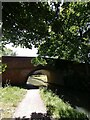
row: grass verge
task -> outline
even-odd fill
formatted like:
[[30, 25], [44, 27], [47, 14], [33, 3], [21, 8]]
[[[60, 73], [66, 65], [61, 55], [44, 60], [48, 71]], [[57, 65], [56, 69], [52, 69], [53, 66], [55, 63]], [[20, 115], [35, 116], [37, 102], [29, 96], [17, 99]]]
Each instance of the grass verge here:
[[41, 96], [47, 108], [48, 114], [54, 118], [58, 120], [61, 119], [59, 120], [64, 120], [62, 119], [67, 120], [88, 120], [86, 115], [83, 113], [78, 112], [73, 108], [71, 107], [69, 103], [66, 103], [56, 95], [55, 96], [55, 92], [54, 94], [51, 90], [44, 89], [46, 88], [41, 88], [40, 90]]
[[23, 99], [26, 92], [26, 90], [18, 87], [14, 87], [8, 86], [9, 87], [1, 88], [0, 89], [0, 108], [1, 112], [0, 110], [1, 114], [1, 117], [4, 118], [11, 118], [15, 110], [15, 109], [20, 101]]

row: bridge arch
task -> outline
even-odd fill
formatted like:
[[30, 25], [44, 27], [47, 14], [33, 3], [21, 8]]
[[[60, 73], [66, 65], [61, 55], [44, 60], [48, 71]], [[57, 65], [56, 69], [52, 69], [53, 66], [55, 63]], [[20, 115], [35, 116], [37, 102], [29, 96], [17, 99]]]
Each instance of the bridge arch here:
[[50, 76], [50, 71], [44, 67], [43, 68], [35, 69], [29, 72], [31, 73], [27, 74], [26, 84], [29, 80], [30, 83], [30, 79], [31, 77], [31, 82], [33, 78], [35, 80], [36, 78], [36, 82], [37, 81], [41, 82], [40, 81], [44, 83], [42, 84], [47, 86], [50, 81], [49, 82]]

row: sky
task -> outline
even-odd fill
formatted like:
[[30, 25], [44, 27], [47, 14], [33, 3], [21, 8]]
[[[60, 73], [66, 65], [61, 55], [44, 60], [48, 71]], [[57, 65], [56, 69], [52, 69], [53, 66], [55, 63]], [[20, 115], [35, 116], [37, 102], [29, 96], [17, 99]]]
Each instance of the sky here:
[[16, 52], [17, 56], [25, 56], [36, 57], [37, 55], [37, 48], [32, 47], [32, 49], [25, 48], [17, 47], [18, 48], [12, 47], [12, 45], [11, 44], [7, 44], [6, 47], [12, 50], [14, 51], [12, 52]]

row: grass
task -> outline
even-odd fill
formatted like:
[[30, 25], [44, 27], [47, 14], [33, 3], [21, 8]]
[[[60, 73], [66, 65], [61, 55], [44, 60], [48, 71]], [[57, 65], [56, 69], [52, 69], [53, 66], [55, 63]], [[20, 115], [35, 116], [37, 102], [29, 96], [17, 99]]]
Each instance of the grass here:
[[23, 99], [26, 92], [26, 90], [18, 87], [14, 87], [8, 86], [9, 87], [1, 88], [0, 89], [0, 108], [1, 112], [0, 110], [1, 114], [1, 117], [4, 118], [11, 118], [15, 110], [15, 109], [21, 100]]
[[48, 90], [44, 88], [42, 89], [40, 89], [41, 96], [47, 108], [48, 113], [54, 118], [57, 119], [64, 120], [62, 119], [71, 120], [87, 120], [87, 118], [85, 114], [83, 113], [78, 112], [73, 108], [71, 107], [69, 103], [66, 103], [56, 95], [50, 90]]

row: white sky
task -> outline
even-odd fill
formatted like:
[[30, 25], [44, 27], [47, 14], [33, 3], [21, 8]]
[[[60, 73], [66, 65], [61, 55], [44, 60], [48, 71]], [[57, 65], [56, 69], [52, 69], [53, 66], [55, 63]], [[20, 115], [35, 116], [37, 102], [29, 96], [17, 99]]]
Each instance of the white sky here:
[[12, 47], [12, 45], [11, 44], [7, 44], [6, 47], [14, 51], [15, 53], [16, 51], [17, 56], [27, 56], [36, 57], [37, 55], [37, 48], [32, 47], [32, 49], [25, 48], [17, 47], [18, 48]]

